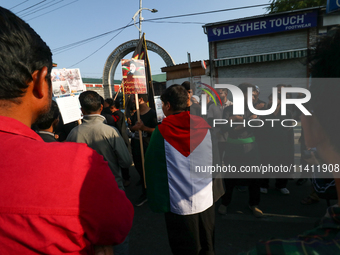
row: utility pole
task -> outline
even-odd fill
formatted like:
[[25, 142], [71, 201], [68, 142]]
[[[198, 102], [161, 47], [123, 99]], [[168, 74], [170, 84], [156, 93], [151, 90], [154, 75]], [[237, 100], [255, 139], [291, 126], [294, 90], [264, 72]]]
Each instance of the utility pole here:
[[139, 18], [139, 40], [142, 36], [142, 19], [143, 21], [142, 14], [142, 0], [140, 0], [139, 9], [140, 9]]
[[190, 76], [190, 85], [192, 86], [193, 85], [192, 76], [191, 61], [191, 56], [189, 52], [187, 52], [188, 63], [188, 67]]
[[[153, 13], [155, 13], [159, 11], [155, 9], [143, 8], [142, 7], [142, 0], [140, 0], [139, 10], [135, 13], [132, 19], [134, 20], [134, 24], [135, 26], [139, 31], [139, 40], [142, 36], [142, 25], [143, 19], [142, 14], [142, 10], [148, 10], [152, 12]], [[137, 15], [139, 15], [139, 25], [137, 28], [136, 21]]]

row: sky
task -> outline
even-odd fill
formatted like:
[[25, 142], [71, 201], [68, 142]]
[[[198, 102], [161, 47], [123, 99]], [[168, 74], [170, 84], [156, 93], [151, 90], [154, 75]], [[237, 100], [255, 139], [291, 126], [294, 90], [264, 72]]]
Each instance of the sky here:
[[[0, 0], [0, 6], [9, 9], [23, 19], [36, 31], [52, 50], [53, 56], [53, 62], [57, 64], [59, 68], [79, 68], [83, 78], [102, 78], [105, 62], [114, 49], [125, 42], [139, 38], [139, 31], [133, 25], [124, 29], [121, 33], [115, 32], [62, 52], [55, 49], [83, 40], [94, 37], [130, 24], [133, 16], [139, 9], [140, 0], [117, 1], [113, 0]], [[146, 39], [154, 42], [166, 50], [171, 56], [176, 64], [187, 63], [187, 52], [191, 53], [191, 61], [207, 60], [209, 54], [207, 36], [201, 27], [205, 24], [264, 14], [267, 12], [263, 7], [258, 7], [178, 18], [166, 19], [152, 22], [147, 20], [149, 19], [234, 8], [268, 4], [270, 0], [244, 0], [240, 1], [224, 0], [143, 0], [142, 8], [157, 9], [158, 13], [153, 13], [147, 10], [143, 10], [142, 15], [145, 20], [142, 24], [142, 30], [145, 34]], [[152, 74], [161, 74], [161, 68], [166, 66], [162, 58], [150, 50], [149, 56]], [[118, 65], [114, 79], [121, 79], [121, 69]], [[131, 58], [132, 52], [123, 58]]]

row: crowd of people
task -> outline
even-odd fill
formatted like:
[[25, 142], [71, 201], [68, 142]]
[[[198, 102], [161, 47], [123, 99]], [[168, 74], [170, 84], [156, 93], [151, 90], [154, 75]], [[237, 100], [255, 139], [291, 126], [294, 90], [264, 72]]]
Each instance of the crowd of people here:
[[[152, 211], [164, 214], [169, 243], [172, 253], [189, 255], [214, 254], [215, 203], [222, 199], [217, 213], [226, 214], [235, 187], [241, 190], [248, 190], [249, 198], [248, 205], [255, 217], [262, 217], [263, 213], [259, 208], [261, 193], [267, 193], [269, 180], [244, 178], [240, 179], [214, 178], [208, 173], [194, 173], [195, 165], [231, 164], [237, 167], [263, 164], [294, 164], [294, 134], [292, 128], [264, 126], [257, 129], [240, 126], [212, 127], [213, 119], [227, 119], [237, 122], [262, 118], [250, 112], [245, 102], [245, 112], [243, 116], [233, 114], [233, 104], [228, 98], [228, 90], [218, 89], [222, 105], [209, 104], [207, 116], [200, 116], [201, 108], [197, 99], [192, 99], [194, 92], [189, 82], [171, 86], [161, 95], [163, 113], [166, 117], [161, 124], [157, 123], [156, 112], [147, 105], [147, 95], [138, 95], [140, 119], [134, 113], [127, 118], [128, 130], [119, 104], [111, 99], [104, 99], [94, 91], [81, 92], [79, 99], [84, 118], [81, 125], [63, 125], [57, 105], [52, 99], [51, 81], [52, 55], [48, 46], [30, 26], [11, 12], [0, 7], [0, 139], [1, 143], [0, 176], [0, 249], [2, 254], [128, 254], [129, 234], [133, 222], [134, 210], [124, 191], [130, 184], [129, 169], [133, 162], [140, 177], [141, 195], [135, 205], [140, 206], [147, 202]], [[304, 135], [303, 142], [306, 148], [316, 148], [311, 153], [311, 159], [306, 159], [306, 165], [314, 160], [336, 165], [340, 162], [339, 112], [333, 110], [340, 108], [338, 97], [340, 90], [339, 84], [312, 83], [310, 89], [312, 98], [308, 106], [313, 116], [301, 116]], [[318, 227], [290, 240], [275, 240], [258, 243], [248, 254], [340, 254], [340, 208], [336, 205], [328, 208], [327, 213]], [[340, 30], [335, 30], [320, 41], [310, 56], [310, 67], [313, 78], [340, 77], [340, 49], [337, 44], [340, 40]], [[242, 83], [237, 87], [246, 95], [251, 87], [253, 104], [256, 109], [270, 108], [273, 103], [270, 98], [267, 104], [259, 99], [260, 87], [247, 83]], [[275, 179], [275, 186], [283, 195], [289, 195], [286, 179]], [[276, 119], [282, 119], [279, 101], [272, 116]], [[340, 179], [334, 175], [334, 183], [340, 195]], [[299, 117], [290, 110], [291, 119]], [[279, 95], [283, 84], [278, 84]]]

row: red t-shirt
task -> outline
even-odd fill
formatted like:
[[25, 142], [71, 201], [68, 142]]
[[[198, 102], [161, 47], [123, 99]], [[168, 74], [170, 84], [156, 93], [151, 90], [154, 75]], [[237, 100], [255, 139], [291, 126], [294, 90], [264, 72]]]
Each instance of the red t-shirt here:
[[102, 156], [98, 154], [84, 144], [68, 143], [46, 143], [32, 130], [17, 120], [0, 116], [0, 170], [0, 234], [1, 254], [78, 254], [92, 254], [92, 244], [110, 245], [123, 242], [131, 228], [134, 214], [133, 207], [123, 191], [119, 189], [112, 173]]

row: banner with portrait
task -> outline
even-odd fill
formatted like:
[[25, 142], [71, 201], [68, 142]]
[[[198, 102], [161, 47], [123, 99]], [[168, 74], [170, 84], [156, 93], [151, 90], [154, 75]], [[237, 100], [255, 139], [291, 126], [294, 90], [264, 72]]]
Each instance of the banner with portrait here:
[[133, 94], [147, 94], [147, 89], [145, 73], [145, 69], [144, 60], [128, 59], [122, 59], [121, 61], [123, 78], [123, 82], [124, 92], [126, 95]]

